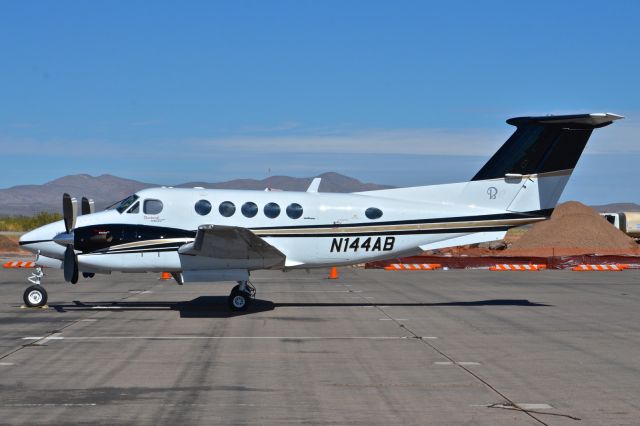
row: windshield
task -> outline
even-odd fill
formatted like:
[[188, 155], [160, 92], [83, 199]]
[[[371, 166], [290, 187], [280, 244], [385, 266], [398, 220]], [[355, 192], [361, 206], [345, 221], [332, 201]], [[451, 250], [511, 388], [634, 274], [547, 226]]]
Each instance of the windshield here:
[[120, 201], [106, 208], [106, 210], [114, 209], [115, 208], [121, 214], [131, 206], [135, 201], [139, 199], [139, 197], [138, 196], [134, 194]]

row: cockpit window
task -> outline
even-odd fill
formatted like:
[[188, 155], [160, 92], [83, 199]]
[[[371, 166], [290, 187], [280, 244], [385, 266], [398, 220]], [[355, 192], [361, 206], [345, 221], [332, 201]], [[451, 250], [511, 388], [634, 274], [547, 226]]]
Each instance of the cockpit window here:
[[138, 196], [134, 194], [115, 204], [107, 208], [107, 210], [114, 208], [121, 214], [129, 208], [135, 201], [139, 199], [139, 197]]
[[139, 213], [140, 208], [139, 202], [137, 202], [126, 212], [129, 214], [135, 214]]

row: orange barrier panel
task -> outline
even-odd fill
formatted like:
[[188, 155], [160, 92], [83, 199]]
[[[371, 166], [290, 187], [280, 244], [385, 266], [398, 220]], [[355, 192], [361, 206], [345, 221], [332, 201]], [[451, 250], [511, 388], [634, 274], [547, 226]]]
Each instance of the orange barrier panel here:
[[386, 270], [433, 270], [441, 268], [443, 266], [440, 264], [426, 264], [393, 264], [389, 265], [384, 268]]
[[621, 271], [625, 268], [621, 268], [620, 265], [614, 264], [604, 264], [600, 265], [586, 264], [582, 264], [572, 268], [572, 271]]
[[35, 262], [31, 261], [8, 261], [10, 262], [6, 262], [3, 266], [5, 268], [32, 268], [36, 267]]
[[546, 265], [536, 264], [496, 264], [495, 266], [491, 266], [488, 270], [495, 271], [537, 271], [542, 269], [546, 269]]
[[339, 277], [339, 275], [336, 267], [332, 267], [329, 274], [328, 279], [338, 279]]

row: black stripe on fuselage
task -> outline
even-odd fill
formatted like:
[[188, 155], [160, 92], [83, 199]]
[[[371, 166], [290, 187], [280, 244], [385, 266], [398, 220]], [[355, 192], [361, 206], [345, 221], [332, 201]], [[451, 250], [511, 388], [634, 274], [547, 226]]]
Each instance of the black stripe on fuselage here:
[[[492, 225], [491, 221], [526, 219], [543, 219], [549, 216], [553, 209], [519, 213], [504, 213], [498, 214], [394, 221], [341, 224], [306, 225], [263, 227], [248, 228], [262, 237], [338, 237], [392, 235], [445, 234], [467, 233], [489, 231], [503, 231], [523, 223], [510, 225], [503, 223]], [[195, 238], [197, 231], [148, 225], [120, 224], [104, 224], [78, 228], [74, 232], [76, 237], [75, 248], [85, 253], [113, 253], [120, 251], [134, 252], [143, 250], [148, 251], [156, 247], [160, 249], [169, 245], [171, 250], [183, 244], [179, 243], [155, 243], [145, 246], [116, 248], [120, 246], [136, 242], [141, 243], [148, 240], [179, 238]], [[376, 230], [376, 228], [383, 228], [396, 225], [420, 225], [423, 224], [442, 224], [443, 227], [430, 229]], [[490, 222], [483, 225], [453, 227], [445, 225], [463, 222]], [[350, 232], [344, 230], [358, 227], [367, 228]], [[296, 232], [300, 230], [308, 230], [311, 232]]]
[[553, 209], [540, 210], [527, 212], [507, 213], [484, 215], [423, 219], [393, 221], [375, 222], [344, 223], [338, 224], [306, 225], [283, 226], [265, 227], [251, 227], [250, 229], [256, 231], [286, 229], [312, 229], [335, 228], [343, 228], [369, 226], [409, 225], [414, 224], [449, 223], [484, 221], [494, 220], [538, 218], [547, 218], [551, 216]]
[[[478, 232], [491, 232], [506, 231], [513, 226], [497, 226], [495, 227], [479, 227], [461, 228], [403, 231], [365, 232], [341, 233], [292, 234], [259, 235], [262, 237], [269, 236], [276, 238], [286, 238], [290, 237], [303, 238], [325, 238], [348, 237], [358, 237], [398, 235], [407, 235], [440, 234], [444, 233], [455, 234], [466, 234]], [[134, 253], [159, 252], [177, 251], [181, 244], [171, 246], [159, 244], [152, 244], [145, 246], [124, 248], [120, 249], [116, 247], [108, 250], [101, 250], [83, 254], [100, 255]]]
[[460, 228], [423, 229], [411, 230], [396, 230], [374, 231], [343, 232], [331, 233], [294, 233], [288, 234], [284, 233], [270, 234], [259, 233], [259, 237], [339, 237], [362, 236], [402, 235], [435, 234], [452, 233], [450, 234], [479, 232], [505, 231], [516, 225], [503, 225], [501, 226], [483, 226]]
[[43, 240], [37, 240], [23, 241], [19, 241], [19, 245], [21, 246], [24, 245], [40, 243], [47, 242], [51, 242], [54, 240], [50, 239], [47, 239]]

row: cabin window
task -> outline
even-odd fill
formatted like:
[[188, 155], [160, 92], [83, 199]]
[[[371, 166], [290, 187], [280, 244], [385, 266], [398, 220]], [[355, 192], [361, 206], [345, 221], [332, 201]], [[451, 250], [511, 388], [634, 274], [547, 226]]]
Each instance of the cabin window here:
[[126, 212], [131, 214], [135, 214], [139, 213], [139, 202], [137, 202]]
[[255, 217], [258, 211], [258, 207], [255, 203], [251, 202], [247, 202], [242, 205], [241, 210], [242, 213], [245, 217], [250, 218]]
[[365, 214], [367, 218], [372, 219], [377, 219], [381, 217], [382, 217], [383, 213], [380, 209], [373, 207], [369, 207], [371, 208], [366, 209]]
[[264, 214], [269, 218], [275, 218], [279, 216], [281, 210], [279, 205], [276, 203], [269, 203], [265, 205], [264, 210]]
[[155, 199], [148, 199], [144, 201], [143, 210], [145, 214], [154, 215], [161, 213], [163, 209], [163, 205], [162, 201]]
[[212, 206], [210, 202], [206, 200], [203, 199], [196, 202], [194, 207], [196, 212], [198, 214], [203, 216], [209, 214], [212, 208]]
[[221, 215], [225, 217], [229, 217], [233, 215], [235, 213], [236, 209], [235, 204], [229, 201], [223, 201], [219, 206], [219, 211]]
[[301, 217], [303, 213], [303, 209], [301, 205], [296, 203], [291, 203], [286, 209], [286, 215], [292, 219], [297, 219]]

